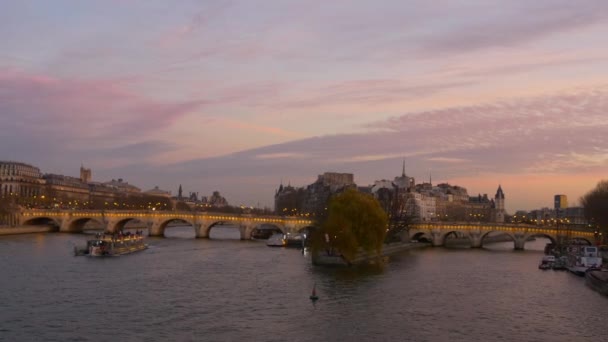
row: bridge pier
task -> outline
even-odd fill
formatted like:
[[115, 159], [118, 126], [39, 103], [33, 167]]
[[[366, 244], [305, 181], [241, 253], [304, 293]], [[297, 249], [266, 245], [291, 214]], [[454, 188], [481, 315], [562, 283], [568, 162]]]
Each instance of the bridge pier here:
[[472, 231], [474, 230], [470, 231], [469, 236], [471, 244], [471, 248], [481, 248], [482, 246], [482, 237], [481, 232], [480, 230]]
[[524, 250], [524, 247], [527, 237], [525, 233], [516, 233], [513, 235], [514, 239], [514, 249], [517, 250]]
[[61, 223], [59, 228], [59, 232], [66, 233], [73, 233], [75, 232], [71, 230], [71, 223], [69, 219], [63, 219]]
[[250, 240], [252, 236], [252, 233], [256, 226], [254, 225], [250, 222], [246, 222], [246, 223], [240, 225], [239, 227], [240, 235], [240, 239], [243, 240]]
[[444, 240], [442, 237], [442, 235], [441, 230], [439, 230], [433, 229], [432, 231], [431, 229], [432, 245], [434, 247], [439, 247], [443, 246], [444, 242]]
[[148, 227], [148, 236], [155, 237], [164, 237], [164, 231], [161, 226], [158, 222], [149, 222], [147, 223]]
[[208, 239], [209, 237], [209, 230], [210, 230], [209, 226], [201, 223], [197, 223], [193, 225], [195, 230], [195, 237], [198, 239]]

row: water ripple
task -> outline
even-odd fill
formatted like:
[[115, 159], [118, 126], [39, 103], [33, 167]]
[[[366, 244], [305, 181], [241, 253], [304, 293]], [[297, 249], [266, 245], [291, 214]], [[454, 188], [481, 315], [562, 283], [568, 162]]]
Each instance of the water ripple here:
[[[131, 341], [434, 341], [594, 341], [608, 338], [602, 327], [608, 312], [608, 300], [584, 286], [582, 279], [564, 272], [540, 271], [536, 268], [542, 252], [536, 251], [513, 252], [507, 247], [500, 250], [457, 250], [435, 249], [408, 252], [395, 257], [383, 268], [344, 269], [315, 267], [296, 249], [267, 248], [263, 242], [238, 242], [238, 230], [228, 227], [213, 229], [212, 236], [222, 240], [194, 240], [191, 228], [171, 228], [171, 239], [150, 238], [150, 250], [120, 258], [98, 259], [71, 256], [71, 245], [83, 243], [85, 236], [55, 234], [0, 237], [0, 265], [4, 275], [0, 279], [0, 341], [106, 341], [110, 335], [112, 340]], [[313, 304], [307, 299], [314, 283], [321, 300]]]

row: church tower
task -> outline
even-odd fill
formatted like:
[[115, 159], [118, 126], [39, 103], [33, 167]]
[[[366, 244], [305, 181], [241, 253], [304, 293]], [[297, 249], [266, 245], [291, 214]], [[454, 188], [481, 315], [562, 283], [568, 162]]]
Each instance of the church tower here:
[[81, 164], [80, 173], [80, 178], [81, 182], [86, 183], [87, 183], [91, 182], [92, 178], [92, 173], [90, 168], [84, 168], [83, 164]]
[[495, 216], [496, 220], [494, 220], [498, 223], [504, 223], [505, 221], [505, 197], [502, 189], [500, 185], [499, 185], [494, 199], [495, 205]]

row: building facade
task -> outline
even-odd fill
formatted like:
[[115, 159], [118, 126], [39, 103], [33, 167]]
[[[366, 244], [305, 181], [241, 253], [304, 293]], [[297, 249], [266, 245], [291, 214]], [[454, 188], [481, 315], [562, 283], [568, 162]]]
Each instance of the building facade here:
[[39, 196], [43, 193], [44, 187], [44, 182], [40, 169], [31, 165], [19, 162], [7, 161], [0, 161], [0, 184], [1, 194], [3, 197], [12, 196], [27, 198], [35, 196]]
[[275, 206], [274, 204], [275, 213], [281, 215], [305, 215], [309, 216], [320, 215], [324, 215], [331, 196], [341, 192], [348, 188], [357, 188], [353, 174], [347, 173], [326, 172], [318, 176], [315, 182], [305, 187], [299, 188], [292, 187], [291, 185], [285, 186], [281, 184], [275, 192]]
[[556, 210], [569, 208], [568, 207], [567, 195], [559, 194], [554, 196], [554, 207]]

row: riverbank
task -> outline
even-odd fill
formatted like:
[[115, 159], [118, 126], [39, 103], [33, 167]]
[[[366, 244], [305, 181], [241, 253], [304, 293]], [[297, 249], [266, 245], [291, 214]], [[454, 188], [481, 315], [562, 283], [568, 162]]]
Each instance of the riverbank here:
[[588, 271], [585, 276], [586, 278], [586, 283], [589, 287], [598, 292], [608, 297], [608, 271], [595, 270], [593, 271]]
[[27, 234], [36, 233], [41, 233], [52, 232], [56, 231], [56, 228], [52, 226], [41, 226], [38, 225], [34, 226], [15, 226], [17, 227], [0, 226], [0, 236], [7, 235]]
[[382, 252], [379, 256], [375, 254], [369, 254], [363, 251], [359, 252], [357, 256], [349, 263], [340, 256], [334, 255], [328, 255], [320, 254], [316, 256], [312, 255], [312, 262], [314, 265], [333, 266], [346, 266], [363, 264], [374, 263], [378, 258], [387, 257], [407, 250], [430, 247], [431, 243], [411, 242], [407, 242], [405, 243], [396, 243], [388, 244], [383, 246]]

